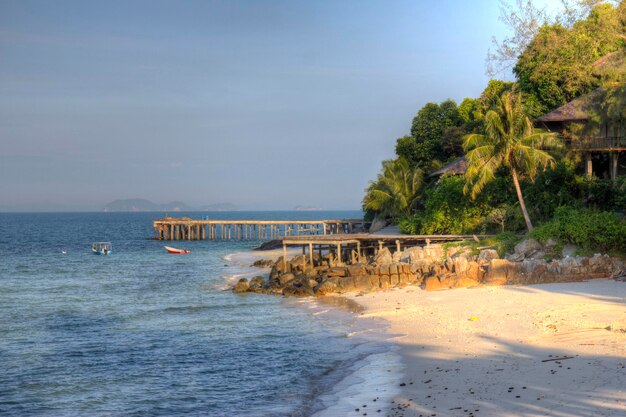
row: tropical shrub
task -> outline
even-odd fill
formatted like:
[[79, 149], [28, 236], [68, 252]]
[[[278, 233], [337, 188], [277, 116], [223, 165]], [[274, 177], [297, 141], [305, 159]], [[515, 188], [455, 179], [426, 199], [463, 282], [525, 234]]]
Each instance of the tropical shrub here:
[[464, 194], [465, 178], [461, 176], [444, 176], [424, 192], [424, 210], [418, 212], [412, 216], [406, 216], [398, 223], [402, 233], [415, 234], [457, 234], [485, 232], [492, 230], [499, 230], [501, 226], [495, 224], [488, 218], [494, 207], [507, 207], [515, 198], [507, 187], [508, 178], [499, 178], [487, 186], [484, 193], [475, 200], [471, 200]]
[[544, 242], [551, 238], [562, 244], [572, 244], [588, 251], [606, 251], [626, 253], [626, 219], [613, 212], [604, 212], [588, 209], [577, 209], [569, 207], [559, 207], [555, 212], [553, 219], [541, 225], [529, 233], [530, 236]]

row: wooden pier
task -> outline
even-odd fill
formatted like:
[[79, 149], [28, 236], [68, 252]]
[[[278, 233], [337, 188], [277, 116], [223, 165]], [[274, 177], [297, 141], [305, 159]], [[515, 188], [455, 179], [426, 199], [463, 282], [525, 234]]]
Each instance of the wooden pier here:
[[326, 236], [294, 236], [281, 238], [283, 249], [283, 261], [286, 262], [287, 256], [287, 247], [302, 247], [303, 256], [308, 251], [309, 260], [313, 266], [314, 251], [318, 251], [320, 258], [323, 252], [332, 253], [339, 265], [344, 264], [344, 260], [348, 264], [365, 263], [365, 256], [374, 255], [384, 248], [388, 248], [392, 253], [399, 252], [411, 246], [479, 239], [487, 238], [494, 235], [385, 235], [362, 233], [357, 234]]
[[154, 239], [160, 240], [270, 240], [288, 237], [319, 235], [321, 236], [360, 233], [364, 232], [367, 226], [364, 220], [358, 219], [326, 220], [196, 220], [189, 218], [175, 218], [170, 217], [155, 220], [153, 224], [154, 230]]

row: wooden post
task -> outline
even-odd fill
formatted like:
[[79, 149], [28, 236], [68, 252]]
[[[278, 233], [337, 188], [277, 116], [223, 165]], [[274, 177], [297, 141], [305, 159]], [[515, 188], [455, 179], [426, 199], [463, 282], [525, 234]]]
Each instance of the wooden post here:
[[326, 235], [327, 233], [327, 227], [326, 223], [323, 223], [323, 235]]
[[360, 241], [357, 241], [357, 253], [360, 259], [361, 255], [361, 248]]
[[592, 156], [591, 152], [586, 152], [585, 155], [585, 169], [587, 178], [590, 179], [593, 177], [593, 171]]
[[287, 257], [287, 253], [286, 244], [283, 240], [283, 271], [286, 272]]
[[310, 263], [312, 267], [314, 266], [313, 257], [313, 245], [310, 241], [309, 243], [309, 253]]
[[341, 264], [342, 262], [341, 248], [341, 244], [339, 243], [337, 243], [337, 254], [338, 264]]
[[615, 152], [610, 152], [610, 176], [611, 180], [615, 181], [617, 178], [618, 170], [619, 152], [617, 151], [613, 151]]
[[381, 240], [378, 241], [379, 245], [379, 250], [380, 252], [383, 248], [383, 241]]
[[398, 254], [400, 251], [401, 253], [401, 242], [400, 240], [396, 240], [396, 246]]

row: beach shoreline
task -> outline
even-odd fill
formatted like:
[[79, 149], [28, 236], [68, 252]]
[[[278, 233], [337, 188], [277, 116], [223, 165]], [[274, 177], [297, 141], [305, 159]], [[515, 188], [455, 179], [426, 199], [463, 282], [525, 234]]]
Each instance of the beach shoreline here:
[[[363, 319], [365, 309], [358, 301], [340, 294], [321, 297], [287, 297], [285, 302], [294, 303], [308, 312], [312, 320], [323, 321], [328, 329], [336, 324], [347, 329], [346, 333], [342, 336], [352, 341], [350, 357], [332, 365], [330, 369], [318, 378], [312, 381], [311, 392], [303, 393], [305, 399], [301, 408], [295, 410], [293, 416], [322, 417], [332, 417], [366, 413], [385, 416], [389, 414], [393, 399], [402, 392], [395, 381], [403, 378], [403, 366], [400, 351], [400, 347], [390, 341], [394, 336], [388, 329], [389, 323], [383, 319], [374, 317]], [[266, 250], [246, 250], [230, 253], [223, 258], [227, 265], [223, 283], [217, 287], [221, 290], [228, 290], [241, 278], [250, 278], [260, 275], [267, 279], [271, 268], [251, 266], [255, 261], [264, 260], [276, 261], [283, 253], [282, 248]], [[291, 248], [288, 252], [289, 258], [298, 255], [301, 250]], [[252, 296], [267, 297], [256, 294]]]
[[[400, 348], [406, 376], [395, 383], [402, 390], [393, 400], [390, 416], [611, 416], [626, 415], [626, 283], [608, 279], [598, 279], [585, 282], [518, 286], [486, 287], [430, 292], [414, 287], [364, 294], [345, 294], [346, 298], [356, 301], [365, 308], [361, 318], [383, 318], [388, 322], [390, 334], [400, 334], [391, 341]], [[349, 415], [364, 415], [360, 410]]]

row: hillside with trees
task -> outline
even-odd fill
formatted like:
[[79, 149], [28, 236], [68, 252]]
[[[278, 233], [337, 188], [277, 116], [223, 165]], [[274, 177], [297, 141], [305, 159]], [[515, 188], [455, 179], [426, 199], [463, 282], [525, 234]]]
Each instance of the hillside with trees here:
[[[626, 113], [626, 0], [615, 2], [594, 1], [564, 2], [562, 13], [553, 19], [529, 0], [518, 0], [516, 9], [503, 8], [502, 18], [510, 27], [512, 36], [500, 42], [494, 40], [494, 50], [487, 55], [489, 74], [511, 70], [515, 77], [514, 83], [492, 79], [478, 98], [464, 98], [459, 105], [453, 100], [427, 104], [418, 110], [410, 125], [410, 133], [396, 140], [396, 159], [383, 162], [382, 171], [366, 190], [363, 205], [366, 217], [383, 219], [399, 225], [402, 232], [413, 234], [503, 233], [508, 237], [527, 232], [541, 239], [557, 238], [561, 244], [572, 243], [586, 249], [605, 248], [626, 253], [626, 177], [606, 175], [607, 157], [597, 153], [593, 155], [601, 172], [594, 176], [586, 175], [582, 153], [571, 148], [573, 141], [596, 136], [604, 129], [603, 135], [624, 138]], [[581, 97], [594, 97], [594, 104], [586, 109], [588, 117], [580, 123], [571, 123], [562, 131], [552, 131], [536, 121], [539, 117]], [[608, 119], [619, 120], [619, 129], [609, 134]], [[614, 172], [626, 168], [617, 153]]]

